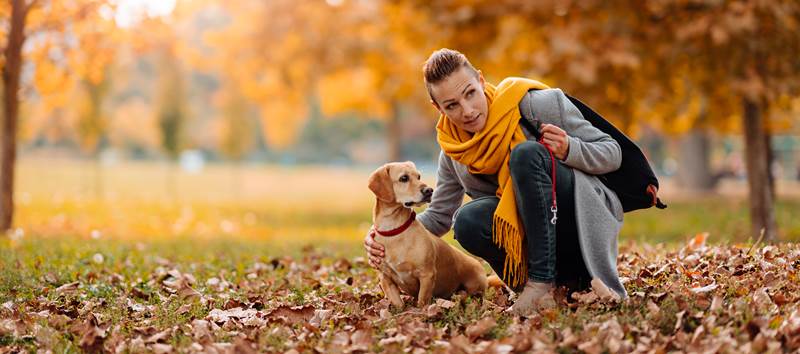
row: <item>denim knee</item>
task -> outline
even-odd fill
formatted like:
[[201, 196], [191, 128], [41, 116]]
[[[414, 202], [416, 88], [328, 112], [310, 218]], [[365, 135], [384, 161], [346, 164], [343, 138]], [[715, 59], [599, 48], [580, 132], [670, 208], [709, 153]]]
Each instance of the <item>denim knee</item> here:
[[[462, 247], [471, 253], [476, 254], [486, 241], [482, 239], [487, 237], [484, 232], [491, 229], [492, 216], [494, 212], [494, 208], [486, 203], [481, 203], [478, 199], [466, 204], [459, 209], [455, 217], [453, 229], [454, 231], [454, 237]], [[488, 235], [489, 239], [492, 236]]]
[[474, 242], [480, 237], [479, 233], [480, 227], [476, 217], [472, 216], [473, 212], [469, 210], [464, 210], [463, 206], [456, 216], [453, 227], [454, 233], [454, 237], [464, 249], [471, 253], [475, 253], [478, 242]]
[[533, 141], [526, 141], [519, 144], [512, 149], [509, 160], [509, 166], [511, 173], [515, 173], [518, 169], [523, 168], [531, 163], [538, 164], [545, 162], [549, 162], [550, 157], [547, 149], [543, 144]]

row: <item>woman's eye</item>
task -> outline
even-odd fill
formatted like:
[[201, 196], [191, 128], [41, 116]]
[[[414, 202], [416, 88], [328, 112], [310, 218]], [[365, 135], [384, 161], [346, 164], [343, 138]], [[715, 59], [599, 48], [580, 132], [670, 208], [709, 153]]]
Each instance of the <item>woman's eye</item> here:
[[407, 182], [409, 181], [409, 177], [406, 175], [404, 175], [400, 177], [399, 181], [402, 182]]
[[451, 110], [455, 108], [455, 104], [450, 104], [446, 106], [447, 111], [448, 110]]
[[469, 98], [473, 95], [475, 90], [471, 90], [467, 92], [466, 97]]

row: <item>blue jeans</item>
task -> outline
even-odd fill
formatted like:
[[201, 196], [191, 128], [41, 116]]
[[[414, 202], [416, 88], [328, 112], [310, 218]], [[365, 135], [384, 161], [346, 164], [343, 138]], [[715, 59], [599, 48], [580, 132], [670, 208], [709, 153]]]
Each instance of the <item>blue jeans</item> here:
[[[558, 210], [556, 224], [552, 224], [552, 163], [547, 149], [539, 142], [527, 141], [518, 145], [512, 150], [509, 163], [511, 177], [514, 184], [517, 206], [526, 237], [528, 278], [540, 282], [554, 282], [559, 285], [565, 285], [574, 290], [581, 290], [587, 287], [591, 280], [581, 254], [575, 220], [574, 201], [574, 174], [573, 169], [556, 160], [556, 194]], [[498, 275], [502, 275], [506, 255], [504, 250], [492, 242], [492, 218], [499, 201], [495, 195], [472, 200], [461, 207], [455, 219], [454, 230], [456, 240], [469, 252], [487, 261]]]

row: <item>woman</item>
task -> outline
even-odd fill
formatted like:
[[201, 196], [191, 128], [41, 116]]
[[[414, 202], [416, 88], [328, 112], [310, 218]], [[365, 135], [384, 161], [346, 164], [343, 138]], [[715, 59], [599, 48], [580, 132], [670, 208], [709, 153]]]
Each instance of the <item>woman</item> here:
[[[627, 296], [616, 271], [617, 237], [622, 224], [623, 209], [617, 196], [595, 176], [619, 169], [622, 151], [615, 140], [590, 124], [559, 89], [550, 89], [537, 81], [509, 77], [496, 86], [486, 83], [481, 73], [474, 68], [463, 54], [449, 49], [440, 49], [430, 56], [423, 68], [426, 85], [433, 105], [440, 113], [437, 129], [437, 139], [441, 148], [436, 187], [429, 207], [416, 218], [433, 234], [442, 236], [453, 227], [456, 240], [469, 252], [486, 260], [508, 285], [521, 293], [510, 311], [522, 316], [537, 309], [554, 306], [552, 291], [557, 283], [580, 289], [586, 286], [591, 278], [597, 278], [623, 298]], [[372, 229], [364, 239], [372, 267], [381, 263], [383, 246], [375, 242]], [[473, 199], [461, 207], [464, 192]]]

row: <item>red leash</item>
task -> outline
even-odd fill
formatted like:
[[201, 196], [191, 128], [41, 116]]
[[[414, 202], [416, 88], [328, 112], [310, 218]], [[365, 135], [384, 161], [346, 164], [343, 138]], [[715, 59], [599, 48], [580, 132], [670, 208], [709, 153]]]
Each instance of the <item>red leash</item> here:
[[556, 187], [556, 163], [554, 155], [551, 149], [548, 144], [544, 142], [543, 138], [537, 141], [542, 144], [547, 150], [550, 156], [552, 165], [551, 169], [552, 191], [552, 201], [551, 212], [553, 213], [553, 217], [550, 222], [555, 225], [557, 220], [557, 212]]

